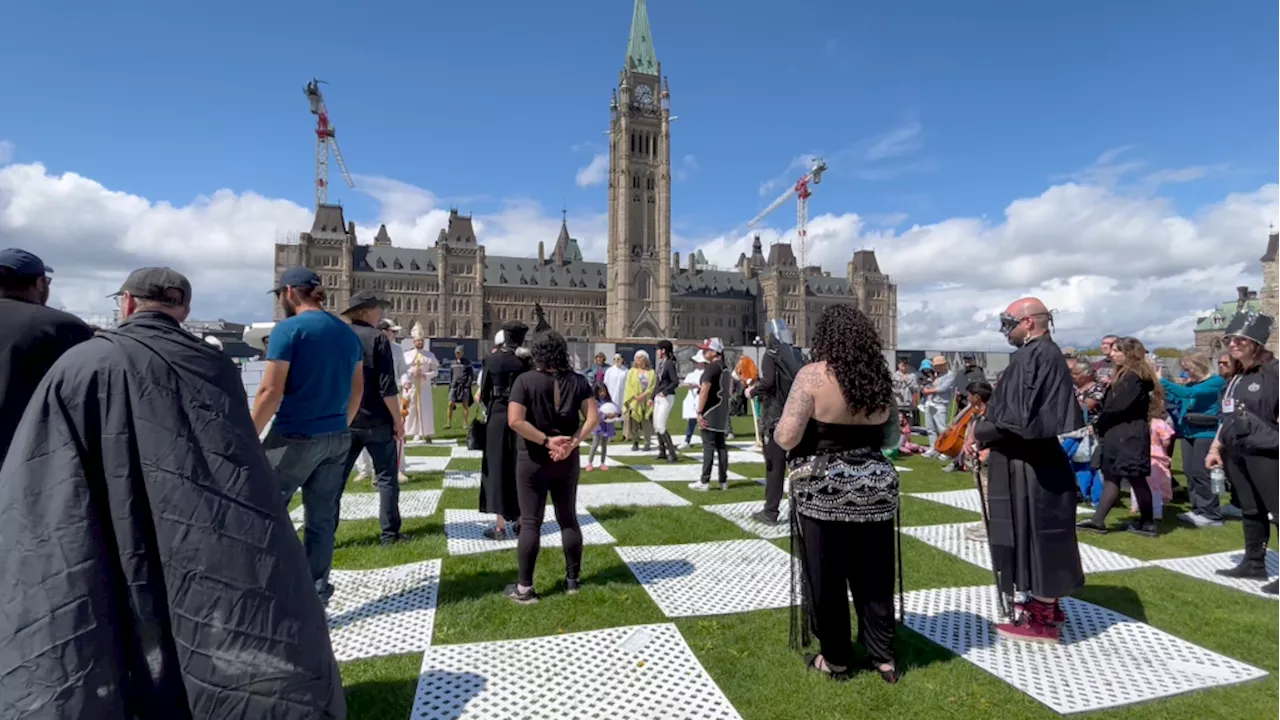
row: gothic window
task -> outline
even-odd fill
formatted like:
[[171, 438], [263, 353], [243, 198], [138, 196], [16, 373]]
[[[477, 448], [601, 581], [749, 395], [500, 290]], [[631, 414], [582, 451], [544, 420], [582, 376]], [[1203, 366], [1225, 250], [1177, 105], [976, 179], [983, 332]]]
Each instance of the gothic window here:
[[464, 325], [464, 336], [468, 337], [472, 335], [472, 325], [470, 321], [466, 321]]
[[428, 325], [428, 335], [435, 336], [436, 332], [436, 324], [434, 320], [431, 320]]
[[1212, 323], [1214, 327], [1222, 327], [1224, 320], [1221, 314], [1215, 312], [1212, 318]]
[[636, 137], [633, 132], [630, 136], [630, 149], [632, 153], [636, 152]]
[[458, 326], [456, 321], [452, 321], [450, 328], [452, 337], [457, 337], [458, 333], [457, 332]]

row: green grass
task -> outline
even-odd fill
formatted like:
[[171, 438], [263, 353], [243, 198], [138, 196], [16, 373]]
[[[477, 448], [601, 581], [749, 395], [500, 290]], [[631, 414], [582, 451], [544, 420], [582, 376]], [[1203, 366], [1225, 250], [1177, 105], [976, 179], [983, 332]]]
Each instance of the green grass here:
[[[981, 717], [1049, 718], [1058, 716], [1019, 691], [907, 629], [900, 627], [896, 649], [907, 672], [901, 684], [891, 687], [866, 672], [843, 684], [830, 683], [805, 670], [799, 657], [788, 648], [788, 610], [674, 620], [693, 651], [743, 717], [752, 720], [875, 717], [896, 720]], [[667, 621], [611, 547], [587, 546], [583, 558], [583, 591], [574, 598], [563, 594], [564, 562], [559, 549], [547, 548], [540, 554], [535, 581], [544, 601], [531, 607], [514, 606], [498, 593], [516, 577], [516, 558], [511, 551], [445, 558], [443, 508], [475, 509], [477, 490], [447, 489], [434, 518], [405, 520], [411, 542], [381, 548], [377, 521], [343, 522], [338, 533], [335, 568], [366, 569], [444, 557], [434, 642], [440, 644], [503, 640]], [[1271, 718], [1277, 715], [1277, 603], [1156, 568], [1092, 575], [1077, 597], [1112, 609], [1210, 649], [1273, 673], [1264, 680], [1097, 713], [1095, 717], [1144, 719]], [[732, 482], [728, 492], [693, 493], [681, 483], [662, 484], [694, 505], [676, 508], [605, 507], [593, 510], [594, 517], [623, 545], [692, 543], [752, 537], [738, 527], [697, 506], [763, 498], [763, 486], [752, 480]], [[423, 656], [413, 654], [344, 663], [342, 671], [352, 720], [408, 717]], [[1166, 507], [1161, 537], [1153, 540], [1120, 533], [1081, 536], [1081, 541], [1144, 559], [1187, 556], [1241, 548], [1243, 539], [1238, 521], [1217, 529], [1193, 530], [1172, 520], [1186, 505], [1176, 501]], [[904, 535], [904, 579], [906, 590], [990, 584], [990, 573]], [[938, 462], [914, 457], [898, 462], [914, 470], [901, 476], [903, 493], [961, 490], [973, 487], [967, 473], [943, 473]], [[902, 519], [907, 526], [979, 520], [980, 515], [913, 498], [903, 498]], [[583, 482], [646, 482], [635, 470], [617, 466], [608, 473], [583, 473]], [[402, 488], [441, 488], [441, 473], [419, 473]], [[735, 418], [738, 442], [750, 442], [751, 418]], [[763, 466], [737, 465], [732, 469], [751, 478], [763, 476]], [[452, 460], [449, 469], [479, 469], [479, 460]], [[681, 442], [684, 424], [676, 418], [670, 429]], [[370, 492], [372, 485], [352, 483], [347, 492]], [[1127, 507], [1111, 512], [1113, 525], [1128, 515]], [[437, 421], [442, 426], [443, 404], [437, 396]], [[700, 456], [696, 448], [686, 454], [690, 463]], [[773, 542], [788, 549], [788, 538]]]

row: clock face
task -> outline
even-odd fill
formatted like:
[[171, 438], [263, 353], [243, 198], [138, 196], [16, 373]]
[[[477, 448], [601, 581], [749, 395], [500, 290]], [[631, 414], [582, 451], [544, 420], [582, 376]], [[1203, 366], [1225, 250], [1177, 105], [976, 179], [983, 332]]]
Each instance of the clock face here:
[[635, 92], [635, 97], [637, 104], [644, 107], [648, 107], [652, 106], [653, 100], [653, 91], [648, 85], [638, 85]]

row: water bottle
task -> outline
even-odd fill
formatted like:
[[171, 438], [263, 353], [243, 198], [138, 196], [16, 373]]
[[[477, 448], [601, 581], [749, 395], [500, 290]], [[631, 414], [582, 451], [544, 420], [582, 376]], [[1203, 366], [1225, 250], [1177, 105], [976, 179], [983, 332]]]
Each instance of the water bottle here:
[[1225, 488], [1226, 475], [1222, 467], [1211, 469], [1210, 476], [1212, 493], [1216, 496], [1224, 492]]

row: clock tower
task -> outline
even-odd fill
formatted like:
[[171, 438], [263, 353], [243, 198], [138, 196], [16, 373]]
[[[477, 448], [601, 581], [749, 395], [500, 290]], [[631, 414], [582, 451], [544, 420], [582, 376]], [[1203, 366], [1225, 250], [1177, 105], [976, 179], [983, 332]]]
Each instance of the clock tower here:
[[624, 64], [611, 104], [608, 227], [607, 335], [612, 338], [653, 338], [666, 336], [671, 331], [670, 150], [670, 117], [668, 88], [654, 50], [645, 0], [635, 0], [630, 37]]

